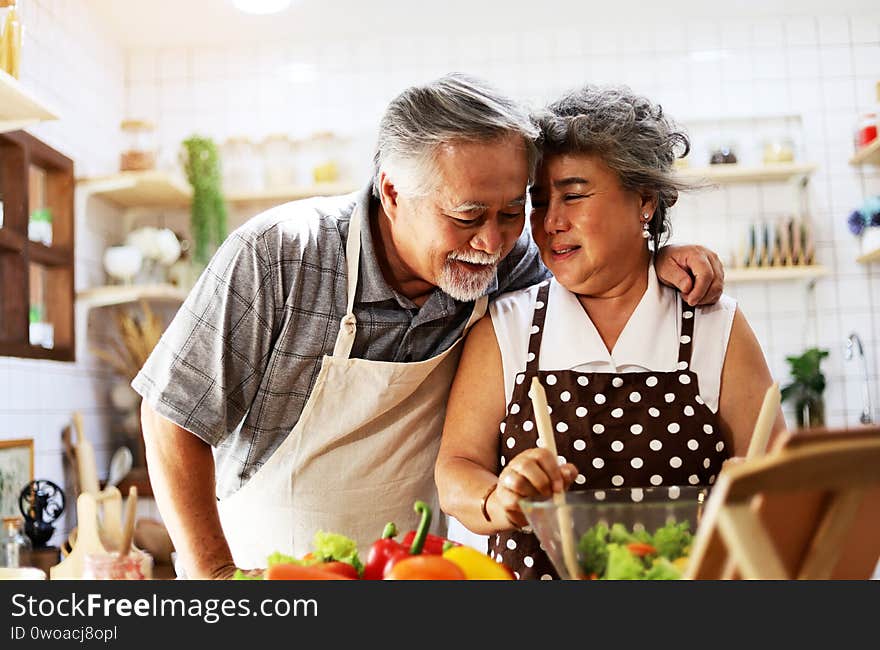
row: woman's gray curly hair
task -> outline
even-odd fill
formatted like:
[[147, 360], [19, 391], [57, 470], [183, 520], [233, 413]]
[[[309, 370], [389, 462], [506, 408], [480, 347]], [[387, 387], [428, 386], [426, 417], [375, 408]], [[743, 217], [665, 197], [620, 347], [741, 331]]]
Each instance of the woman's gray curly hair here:
[[667, 211], [677, 200], [679, 191], [690, 189], [690, 185], [677, 178], [674, 173], [675, 158], [686, 156], [690, 149], [689, 137], [667, 117], [660, 106], [635, 93], [627, 86], [603, 86], [587, 85], [553, 102], [534, 116], [541, 131], [539, 146], [543, 156], [563, 154], [596, 154], [618, 175], [624, 188], [642, 193], [650, 193], [657, 197], [657, 208], [648, 228], [655, 251], [660, 247], [662, 236], [668, 237], [670, 226]]

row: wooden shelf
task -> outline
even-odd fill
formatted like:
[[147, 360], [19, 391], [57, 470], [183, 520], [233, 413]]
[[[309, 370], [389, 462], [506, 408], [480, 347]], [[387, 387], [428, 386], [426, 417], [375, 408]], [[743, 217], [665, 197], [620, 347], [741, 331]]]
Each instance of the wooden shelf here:
[[95, 196], [100, 196], [126, 208], [143, 207], [183, 208], [188, 206], [193, 193], [187, 183], [161, 171], [129, 171], [107, 176], [82, 178], [77, 181], [78, 189], [86, 191]]
[[858, 257], [856, 261], [859, 263], [863, 264], [880, 263], [880, 248], [879, 248]]
[[309, 185], [305, 185], [274, 188], [258, 192], [232, 193], [225, 196], [227, 202], [235, 204], [239, 203], [274, 202], [279, 203], [318, 196], [329, 196], [349, 193], [359, 189], [348, 183], [332, 182]]
[[774, 267], [766, 268], [741, 268], [725, 270], [725, 282], [735, 283], [744, 282], [759, 282], [793, 280], [809, 280], [828, 275], [828, 269], [820, 265], [811, 265], [807, 266]]
[[48, 247], [41, 243], [31, 242], [29, 246], [29, 257], [30, 261], [49, 267], [55, 267], [59, 266], [70, 265], [73, 255], [72, 251], [66, 248], [57, 246]]
[[22, 86], [20, 82], [0, 69], [0, 132], [17, 130], [42, 121], [59, 119], [57, 114], [38, 100]]
[[768, 182], [782, 182], [810, 175], [817, 167], [811, 164], [776, 163], [759, 166], [745, 166], [738, 164], [725, 164], [711, 165], [706, 167], [682, 168], [678, 169], [678, 177], [689, 180], [707, 180], [715, 183], [724, 184]]
[[0, 228], [0, 249], [15, 252], [21, 252], [24, 248], [26, 240], [26, 237], [17, 233], [9, 227]]
[[118, 285], [90, 288], [77, 293], [77, 303], [84, 305], [88, 309], [99, 307], [118, 305], [137, 302], [142, 299], [157, 301], [184, 302], [187, 292], [175, 286], [167, 284], [156, 284], [154, 285]]
[[857, 151], [850, 160], [850, 164], [856, 166], [864, 164], [880, 165], [880, 138], [877, 138], [870, 144]]

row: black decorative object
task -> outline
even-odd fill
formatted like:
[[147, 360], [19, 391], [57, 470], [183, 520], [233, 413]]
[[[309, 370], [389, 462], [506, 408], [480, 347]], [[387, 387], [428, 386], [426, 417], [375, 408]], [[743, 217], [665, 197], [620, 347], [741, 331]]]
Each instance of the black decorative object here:
[[53, 482], [43, 479], [30, 481], [21, 491], [19, 499], [19, 508], [25, 519], [25, 532], [32, 542], [35, 549], [45, 547], [54, 532], [53, 522], [62, 514], [65, 506], [65, 498], [63, 490]]

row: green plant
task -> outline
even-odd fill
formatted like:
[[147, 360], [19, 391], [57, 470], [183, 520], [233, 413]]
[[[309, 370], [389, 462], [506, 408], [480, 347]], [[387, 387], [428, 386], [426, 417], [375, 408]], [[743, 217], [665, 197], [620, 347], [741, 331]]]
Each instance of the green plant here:
[[204, 266], [227, 235], [227, 208], [222, 194], [219, 152], [212, 139], [199, 136], [192, 136], [183, 141], [182, 158], [187, 177], [193, 189], [190, 222], [194, 244], [193, 261]]
[[829, 351], [813, 347], [806, 350], [799, 356], [786, 356], [793, 381], [781, 389], [781, 396], [783, 401], [794, 402], [796, 419], [799, 428], [818, 426], [824, 426], [824, 402], [823, 395], [826, 385], [825, 377], [821, 370], [821, 361], [829, 355]]

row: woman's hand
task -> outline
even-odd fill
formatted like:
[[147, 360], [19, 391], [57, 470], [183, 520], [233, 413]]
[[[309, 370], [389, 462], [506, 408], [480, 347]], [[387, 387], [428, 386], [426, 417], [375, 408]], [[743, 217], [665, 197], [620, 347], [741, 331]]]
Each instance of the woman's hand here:
[[528, 523], [519, 505], [519, 500], [525, 498], [551, 497], [553, 493], [567, 489], [578, 473], [577, 468], [571, 463], [559, 465], [557, 457], [545, 448], [532, 448], [521, 453], [509, 461], [499, 476], [498, 486], [490, 498], [506, 518], [512, 527], [522, 528]]
[[678, 288], [684, 300], [691, 306], [713, 304], [720, 298], [724, 285], [724, 270], [720, 258], [711, 250], [701, 246], [691, 245], [668, 245], [660, 248], [656, 256], [655, 267], [659, 280], [665, 284]]

